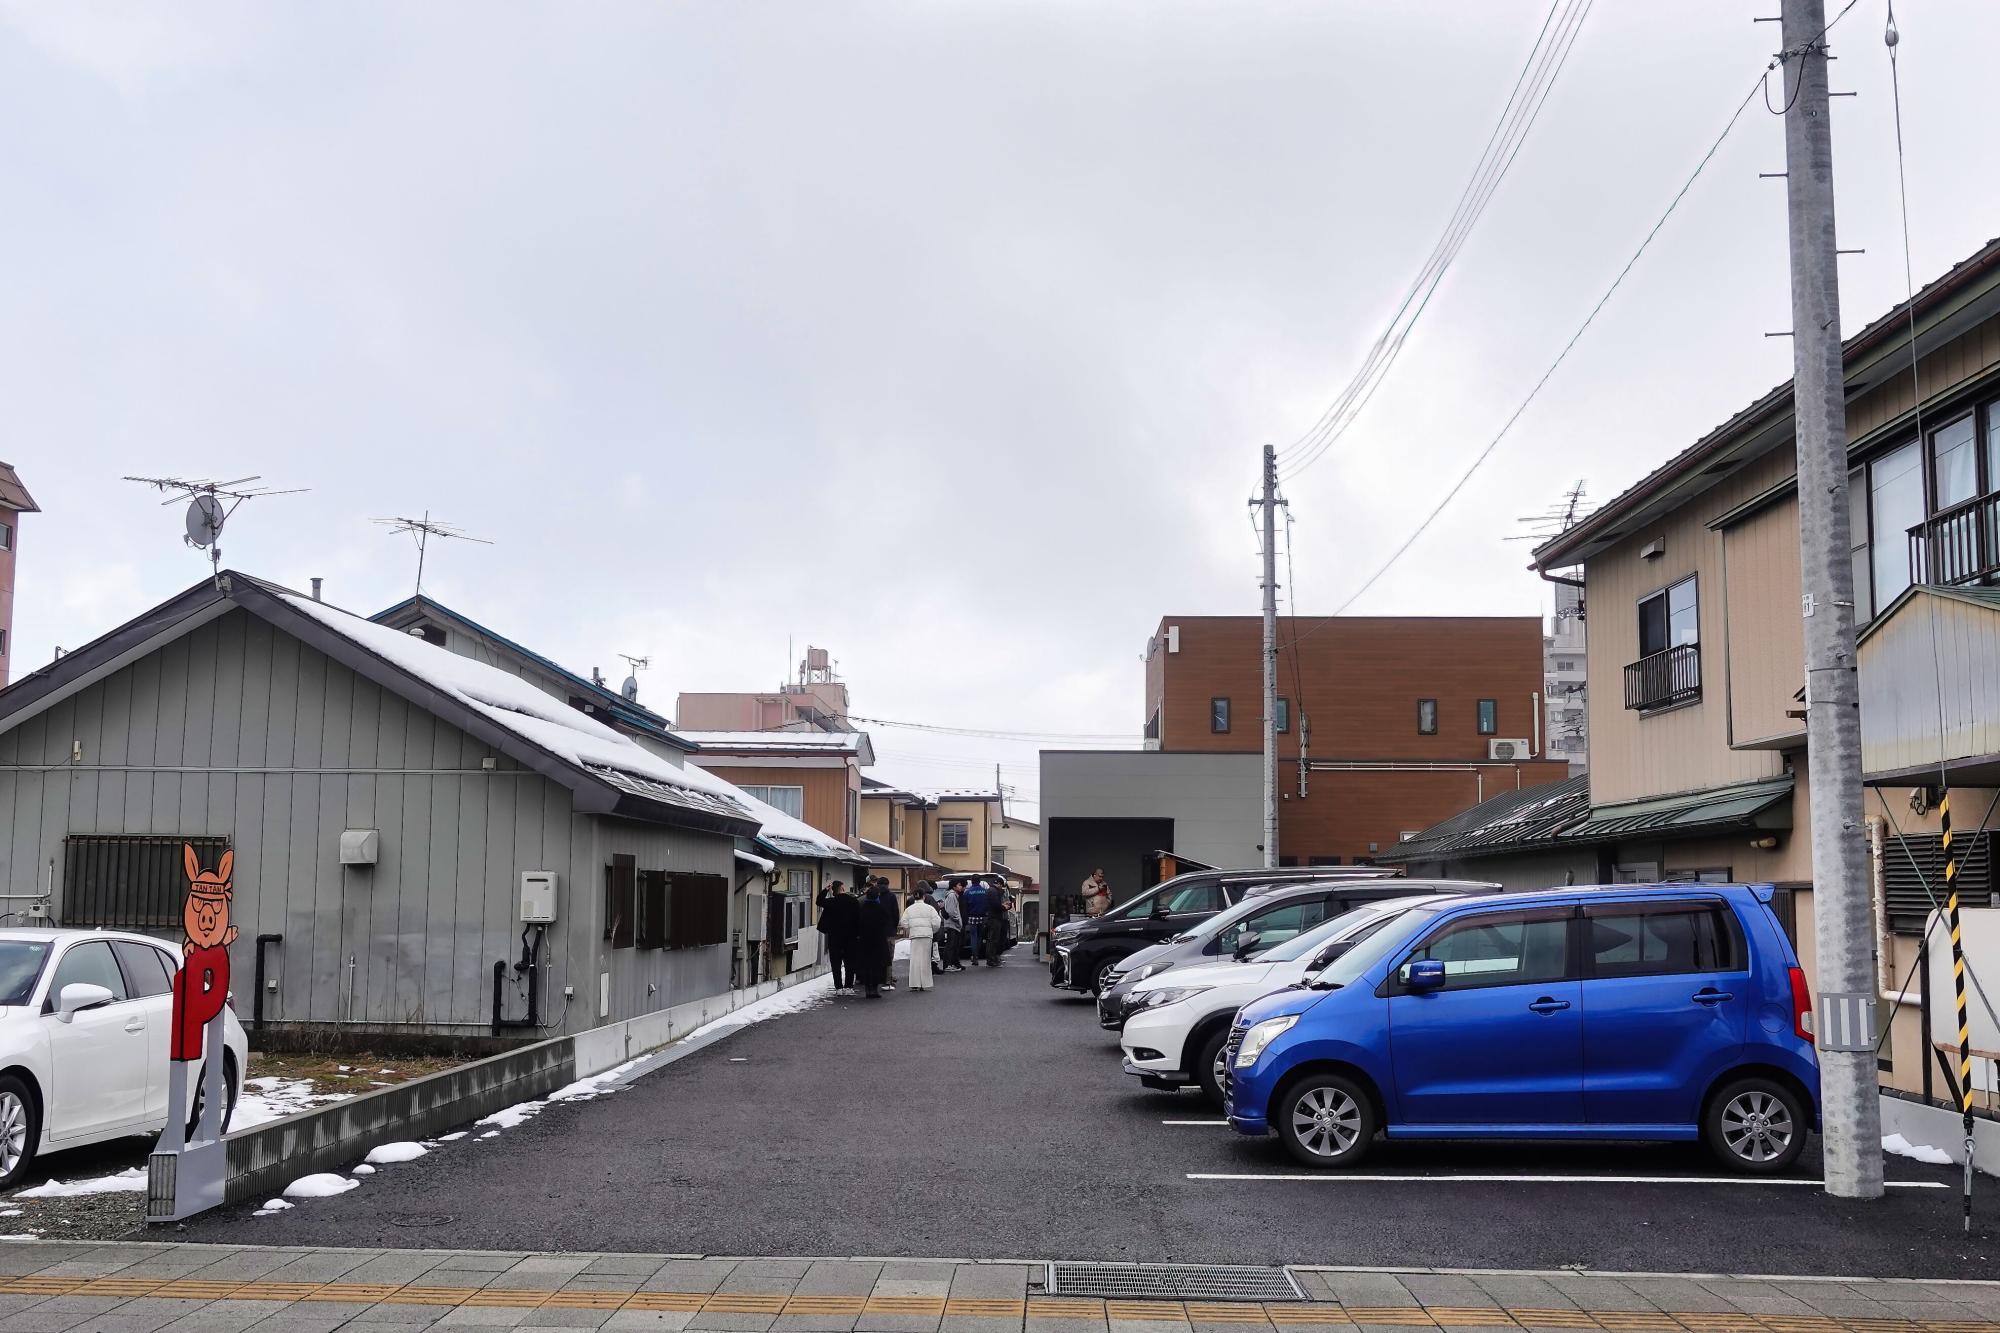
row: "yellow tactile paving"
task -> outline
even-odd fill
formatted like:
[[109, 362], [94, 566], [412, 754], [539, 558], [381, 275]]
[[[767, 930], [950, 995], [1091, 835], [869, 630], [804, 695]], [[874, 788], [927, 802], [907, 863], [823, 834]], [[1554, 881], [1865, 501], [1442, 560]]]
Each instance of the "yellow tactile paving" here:
[[1107, 1318], [1111, 1320], [1185, 1322], [1187, 1318], [1185, 1308], [1180, 1302], [1168, 1301], [1131, 1301], [1107, 1300], [1105, 1304]]
[[1269, 1304], [1263, 1307], [1267, 1316], [1275, 1325], [1325, 1324], [1350, 1324], [1354, 1322], [1343, 1306], [1331, 1303]]

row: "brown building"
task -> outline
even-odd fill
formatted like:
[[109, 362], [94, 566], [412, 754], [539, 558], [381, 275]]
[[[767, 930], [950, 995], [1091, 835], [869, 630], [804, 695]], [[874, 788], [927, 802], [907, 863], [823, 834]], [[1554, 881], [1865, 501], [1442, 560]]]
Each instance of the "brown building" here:
[[[1528, 617], [1282, 617], [1278, 624], [1278, 734], [1281, 864], [1365, 864], [1412, 833], [1498, 793], [1567, 778], [1567, 762], [1539, 758], [1543, 646], [1541, 621]], [[1256, 616], [1168, 616], [1147, 645], [1145, 731], [1148, 748], [1171, 753], [1260, 754], [1262, 746], [1262, 621]], [[1300, 795], [1302, 745], [1307, 763]]]
[[10, 465], [0, 462], [0, 686], [5, 686], [10, 678], [11, 660], [15, 648], [12, 631], [13, 601], [19, 514], [27, 512], [39, 512], [39, 507], [33, 500]]
[[809, 646], [798, 666], [796, 679], [769, 691], [729, 692], [681, 692], [676, 703], [677, 728], [690, 731], [764, 731], [807, 728], [827, 730], [848, 730], [849, 693], [845, 684], [837, 677], [829, 650]]
[[862, 788], [861, 769], [875, 762], [869, 735], [861, 732], [800, 729], [780, 731], [680, 731], [676, 734], [700, 747], [692, 762], [713, 771], [743, 791], [851, 847], [862, 832], [859, 802]]

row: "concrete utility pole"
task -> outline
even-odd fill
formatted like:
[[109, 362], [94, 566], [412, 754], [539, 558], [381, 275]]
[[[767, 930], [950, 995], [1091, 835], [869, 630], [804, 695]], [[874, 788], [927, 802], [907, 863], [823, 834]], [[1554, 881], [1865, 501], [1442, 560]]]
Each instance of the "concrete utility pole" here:
[[1261, 497], [1263, 561], [1262, 580], [1263, 603], [1262, 674], [1262, 770], [1264, 813], [1264, 866], [1270, 869], [1278, 864], [1278, 810], [1276, 732], [1276, 692], [1277, 670], [1276, 615], [1275, 511], [1277, 502], [1277, 473], [1275, 448], [1268, 444], [1264, 447]]
[[1836, 1197], [1873, 1198], [1884, 1194], [1876, 1055], [1875, 949], [1865, 837], [1847, 455], [1824, 0], [1782, 0], [1782, 34], [1786, 99], [1785, 132], [1795, 374], [1794, 387], [1817, 971], [1825, 1190]]

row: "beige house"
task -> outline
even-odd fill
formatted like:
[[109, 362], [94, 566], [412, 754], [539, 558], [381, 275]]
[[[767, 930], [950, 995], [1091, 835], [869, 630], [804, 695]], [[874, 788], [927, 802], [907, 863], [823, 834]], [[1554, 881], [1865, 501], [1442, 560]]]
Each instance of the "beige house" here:
[[915, 792], [865, 781], [860, 796], [860, 836], [867, 841], [899, 851], [950, 872], [979, 873], [992, 868], [992, 821], [1000, 799], [996, 792], [966, 791]]
[[[1503, 797], [1411, 838], [1393, 857], [1413, 870], [1491, 875], [1516, 888], [1591, 881], [1677, 879], [1775, 883], [1809, 976], [1814, 968], [1797, 497], [1790, 384], [1780, 385], [1534, 554], [1543, 577], [1580, 584], [1588, 621], [1589, 774], [1571, 792], [1531, 801]], [[1915, 302], [1918, 391], [1913, 392], [1909, 312], [1900, 307], [1847, 340], [1845, 354], [1867, 806], [1880, 940], [1880, 1011], [1892, 1037], [1883, 1054], [1884, 1082], [1913, 1091], [1935, 1087], [1912, 970], [1943, 862], [1935, 810], [1941, 765], [1952, 783], [1962, 900], [1973, 908], [1993, 905], [1988, 816], [2000, 781], [2000, 590], [1989, 586], [2000, 576], [2000, 242], [1993, 242], [1924, 289]]]

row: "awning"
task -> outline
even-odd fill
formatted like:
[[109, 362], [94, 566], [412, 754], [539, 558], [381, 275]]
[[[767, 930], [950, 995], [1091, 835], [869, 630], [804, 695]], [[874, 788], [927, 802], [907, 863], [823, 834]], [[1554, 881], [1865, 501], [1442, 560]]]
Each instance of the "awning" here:
[[1780, 829], [1792, 826], [1790, 798], [1795, 783], [1790, 775], [1782, 778], [1731, 787], [1594, 807], [1586, 820], [1561, 832], [1561, 842], [1600, 841], [1640, 834], [1669, 837], [1736, 828]]
[[928, 870], [941, 869], [935, 863], [868, 839], [858, 839], [861, 851], [866, 858], [869, 866], [876, 868], [894, 868]]

